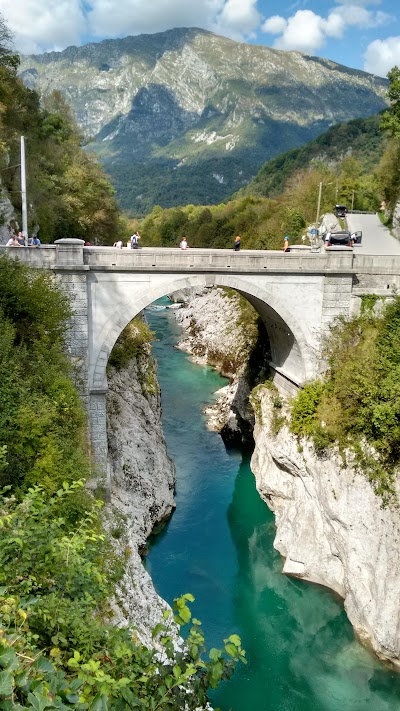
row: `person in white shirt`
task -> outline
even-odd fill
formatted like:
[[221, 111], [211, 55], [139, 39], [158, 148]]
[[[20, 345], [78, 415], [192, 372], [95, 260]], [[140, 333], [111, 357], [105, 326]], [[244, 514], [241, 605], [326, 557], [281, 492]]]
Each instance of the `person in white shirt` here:
[[6, 244], [7, 247], [22, 247], [23, 245], [19, 243], [18, 239], [14, 234], [8, 241]]
[[122, 249], [123, 245], [123, 243], [121, 239], [117, 241], [113, 244], [113, 248], [114, 247], [118, 249]]
[[136, 232], [131, 236], [130, 241], [130, 248], [133, 249], [137, 249], [139, 248], [139, 244], [140, 234], [137, 232]]
[[180, 245], [180, 249], [185, 250], [189, 248], [189, 246], [185, 237], [181, 240]]

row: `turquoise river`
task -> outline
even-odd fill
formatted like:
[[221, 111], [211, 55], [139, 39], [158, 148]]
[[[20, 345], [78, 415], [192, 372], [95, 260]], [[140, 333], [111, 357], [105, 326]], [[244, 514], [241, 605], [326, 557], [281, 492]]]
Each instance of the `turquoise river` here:
[[248, 665], [239, 667], [230, 681], [223, 684], [211, 697], [213, 705], [227, 711], [400, 711], [400, 677], [381, 664], [356, 641], [340, 600], [324, 588], [286, 577], [281, 572], [282, 560], [273, 547], [274, 533], [274, 516], [258, 496], [249, 463], [251, 452], [227, 449], [218, 434], [207, 430], [203, 407], [212, 401], [214, 392], [227, 382], [211, 368], [194, 364], [187, 355], [174, 347], [180, 335], [172, 310], [147, 310], [148, 320], [158, 339], [154, 345], [162, 394], [163, 424], [169, 453], [175, 463], [177, 472], [176, 501], [177, 507], [167, 526], [152, 540], [146, 564], [159, 594], [170, 602], [182, 593], [191, 592], [196, 598], [192, 613], [201, 620], [209, 646], [218, 646], [223, 638], [234, 632], [239, 634], [248, 657]]

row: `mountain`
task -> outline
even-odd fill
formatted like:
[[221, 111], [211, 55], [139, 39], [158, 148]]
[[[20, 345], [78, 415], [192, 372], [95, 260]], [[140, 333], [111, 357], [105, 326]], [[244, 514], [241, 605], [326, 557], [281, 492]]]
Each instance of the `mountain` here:
[[303, 145], [338, 122], [371, 115], [385, 108], [386, 80], [317, 57], [236, 42], [200, 29], [175, 29], [166, 32], [88, 44], [81, 47], [69, 47], [65, 51], [21, 57], [20, 75], [26, 84], [44, 94], [54, 89], [61, 90], [71, 105], [82, 130], [89, 139], [88, 149], [95, 152], [112, 178], [122, 205], [133, 213], [145, 213], [155, 204], [166, 206], [189, 203], [218, 203], [248, 183], [267, 160], [291, 148]]
[[287, 181], [296, 171], [303, 170], [318, 164], [322, 164], [332, 170], [342, 161], [350, 156], [356, 159], [359, 163], [363, 173], [373, 173], [381, 158], [388, 140], [386, 135], [380, 130], [380, 124], [381, 116], [378, 114], [365, 119], [355, 119], [348, 122], [335, 125], [312, 141], [299, 148], [289, 150], [265, 163], [255, 178], [246, 186], [238, 192], [237, 197], [248, 195], [262, 197], [266, 196], [271, 197], [281, 194]]

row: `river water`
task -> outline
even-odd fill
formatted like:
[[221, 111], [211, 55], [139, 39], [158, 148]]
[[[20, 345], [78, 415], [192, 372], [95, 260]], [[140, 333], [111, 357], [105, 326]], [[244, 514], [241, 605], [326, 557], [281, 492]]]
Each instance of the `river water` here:
[[258, 496], [249, 463], [251, 453], [235, 449], [227, 450], [218, 434], [207, 430], [203, 407], [212, 401], [214, 392], [227, 381], [210, 368], [194, 364], [186, 354], [174, 348], [180, 333], [172, 310], [147, 311], [150, 326], [157, 336], [153, 351], [158, 363], [158, 375], [162, 393], [163, 423], [169, 453], [177, 468], [176, 510], [168, 524], [159, 535], [153, 538], [146, 564], [159, 594], [170, 602], [183, 593], [190, 592], [197, 598], [192, 606], [193, 614], [202, 621], [208, 646], [219, 646], [223, 638], [234, 632], [239, 633], [248, 658], [248, 666], [240, 665], [231, 679], [210, 696], [213, 706], [230, 711], [400, 711], [400, 677], [382, 665], [356, 641], [340, 600], [324, 588], [286, 577], [281, 573], [282, 563], [279, 554], [273, 549], [274, 523], [273, 515]]

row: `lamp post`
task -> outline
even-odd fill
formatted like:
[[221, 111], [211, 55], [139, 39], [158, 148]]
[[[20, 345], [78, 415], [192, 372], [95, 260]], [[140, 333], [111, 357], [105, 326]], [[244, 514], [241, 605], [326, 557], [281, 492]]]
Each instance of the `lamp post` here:
[[21, 200], [22, 222], [22, 232], [25, 242], [25, 246], [28, 246], [28, 234], [27, 211], [27, 203], [26, 180], [25, 150], [25, 137], [21, 135], [20, 142], [20, 149], [21, 163], [20, 167], [21, 181]]
[[318, 229], [319, 220], [320, 212], [321, 201], [322, 191], [322, 184], [323, 186], [322, 180], [319, 184], [319, 190], [317, 207], [316, 220], [316, 228]]

